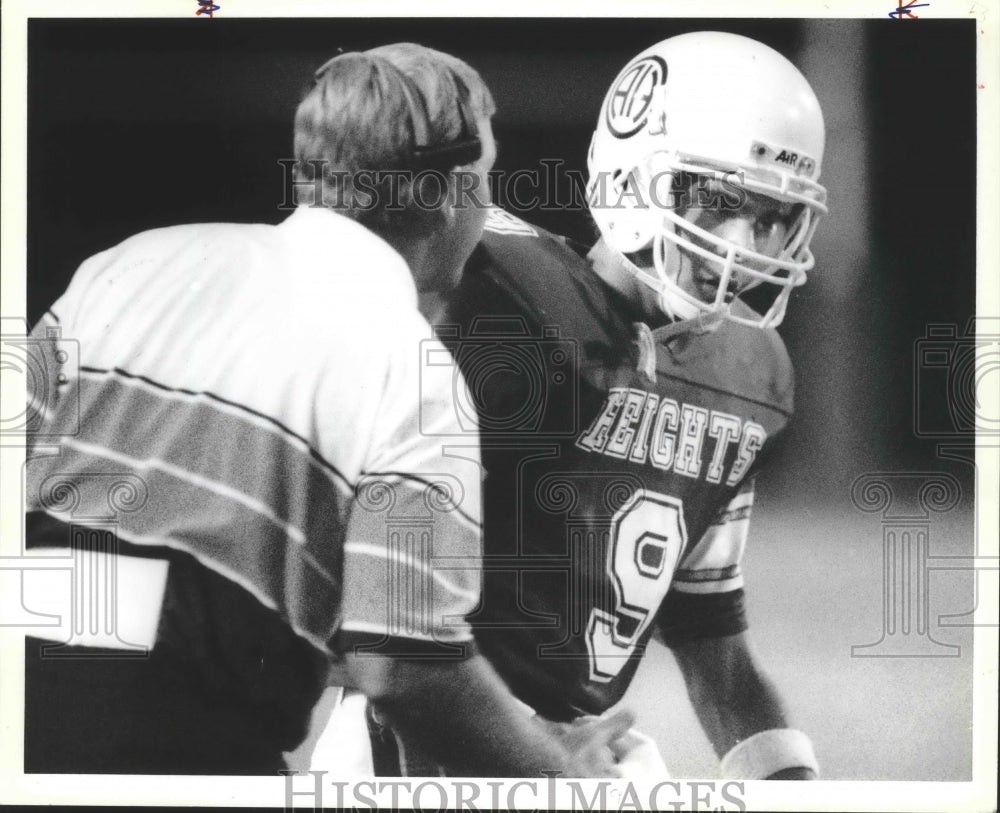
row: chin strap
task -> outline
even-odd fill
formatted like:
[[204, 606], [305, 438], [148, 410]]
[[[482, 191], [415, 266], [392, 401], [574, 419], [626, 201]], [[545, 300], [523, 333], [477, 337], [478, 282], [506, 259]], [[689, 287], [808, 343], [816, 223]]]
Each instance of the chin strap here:
[[651, 384], [656, 382], [656, 353], [654, 336], [649, 326], [643, 322], [636, 322], [632, 325], [634, 334], [633, 341], [637, 348], [637, 357], [636, 368]]
[[673, 320], [688, 318], [677, 312], [669, 300], [667, 283], [659, 277], [647, 271], [634, 263], [624, 254], [608, 247], [615, 259], [625, 271], [656, 293], [659, 307]]
[[714, 331], [724, 319], [729, 318], [731, 302], [711, 308], [700, 308], [693, 304], [685, 306], [685, 312], [681, 312], [676, 305], [670, 301], [671, 286], [666, 280], [634, 263], [629, 257], [606, 243], [600, 243], [589, 254], [592, 266], [603, 279], [624, 294], [621, 289], [608, 274], [599, 272], [604, 253], [622, 270], [656, 293], [659, 309], [675, 323], [684, 322], [688, 325], [684, 330], [705, 333]]

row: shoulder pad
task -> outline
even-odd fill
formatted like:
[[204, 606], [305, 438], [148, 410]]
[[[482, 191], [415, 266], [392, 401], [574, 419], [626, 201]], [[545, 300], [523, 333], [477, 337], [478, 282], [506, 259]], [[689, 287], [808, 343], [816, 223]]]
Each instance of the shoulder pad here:
[[658, 338], [662, 338], [665, 354], [660, 356], [659, 370], [669, 375], [680, 375], [687, 380], [718, 391], [729, 392], [773, 407], [790, 416], [794, 406], [794, 376], [791, 362], [783, 341], [774, 328], [761, 329], [723, 319], [717, 328], [706, 333], [690, 332], [657, 331]]
[[518, 235], [532, 237], [538, 237], [539, 233], [534, 227], [521, 219], [497, 207], [491, 207], [488, 212], [484, 230], [497, 234]]
[[631, 335], [630, 325], [623, 320], [614, 306], [614, 292], [590, 270], [588, 260], [563, 238], [526, 222], [495, 207], [488, 215], [487, 226], [475, 256], [476, 262], [467, 269], [468, 282], [474, 283], [476, 278], [485, 279], [513, 296], [538, 327], [556, 327], [563, 336], [614, 344]]

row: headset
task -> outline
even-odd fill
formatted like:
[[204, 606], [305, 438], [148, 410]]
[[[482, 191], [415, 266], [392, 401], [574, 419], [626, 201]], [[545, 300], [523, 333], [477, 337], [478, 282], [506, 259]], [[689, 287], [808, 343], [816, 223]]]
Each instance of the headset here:
[[[468, 107], [471, 94], [464, 81], [449, 68], [449, 72], [458, 90], [458, 109], [461, 122], [461, 130], [458, 137], [452, 141], [431, 145], [429, 129], [430, 118], [423, 95], [414, 81], [384, 57], [377, 57], [388, 65], [400, 79], [412, 126], [414, 145], [411, 151], [416, 168], [445, 171], [472, 163], [482, 156], [482, 147], [474, 120]], [[314, 74], [314, 81], [318, 83], [329, 68], [345, 54], [338, 54], [320, 67]]]

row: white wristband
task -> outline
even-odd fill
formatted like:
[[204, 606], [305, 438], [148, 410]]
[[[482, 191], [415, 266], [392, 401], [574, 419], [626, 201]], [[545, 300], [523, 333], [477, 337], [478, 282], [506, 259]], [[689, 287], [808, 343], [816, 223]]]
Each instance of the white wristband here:
[[818, 774], [819, 769], [811, 741], [804, 732], [793, 729], [770, 729], [758, 733], [740, 742], [724, 755], [721, 761], [721, 769], [724, 777], [734, 779], [763, 779], [781, 770], [792, 768], [808, 768]]

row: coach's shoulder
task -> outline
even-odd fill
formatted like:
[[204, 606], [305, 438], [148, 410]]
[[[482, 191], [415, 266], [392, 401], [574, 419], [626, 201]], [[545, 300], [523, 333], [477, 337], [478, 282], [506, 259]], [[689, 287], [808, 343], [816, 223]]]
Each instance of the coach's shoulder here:
[[389, 243], [361, 224], [336, 212], [324, 208], [300, 207], [276, 228], [281, 236], [280, 248], [293, 274], [300, 280], [316, 286], [318, 290], [348, 298], [380, 296], [388, 301], [392, 295], [402, 299], [406, 307], [414, 307], [416, 302], [415, 288], [410, 270], [404, 259]]
[[363, 257], [369, 261], [378, 260], [384, 264], [405, 265], [399, 253], [383, 239], [358, 222], [335, 211], [322, 207], [299, 206], [277, 228], [289, 242], [316, 253], [329, 260], [348, 259], [352, 257]]

